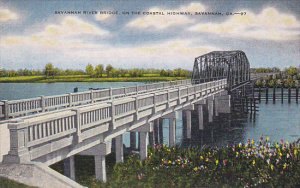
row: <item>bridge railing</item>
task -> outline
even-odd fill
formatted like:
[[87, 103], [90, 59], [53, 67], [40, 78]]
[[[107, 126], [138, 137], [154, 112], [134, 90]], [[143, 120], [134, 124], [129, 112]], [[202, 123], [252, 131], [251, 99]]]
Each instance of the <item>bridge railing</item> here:
[[14, 123], [9, 123], [8, 127], [10, 131], [10, 155], [16, 155], [27, 160], [33, 160], [52, 152], [74, 144], [79, 143], [87, 139], [116, 128], [116, 123], [126, 121], [134, 121], [148, 116], [155, 112], [161, 111], [180, 104], [186, 102], [203, 97], [226, 87], [227, 80], [218, 80], [210, 83], [206, 83], [195, 85], [188, 85], [177, 88], [172, 88], [151, 93], [147, 93], [135, 96], [118, 99], [113, 99], [112, 101], [88, 105], [89, 106], [80, 106], [55, 112], [47, 112], [34, 117], [27, 116], [16, 119]]
[[138, 86], [118, 88], [114, 88], [99, 90], [93, 90], [82, 92], [65, 94], [61, 95], [47, 96], [43, 96], [29, 99], [11, 100], [10, 101], [4, 100], [0, 102], [0, 119], [7, 119], [10, 117], [16, 117], [25, 115], [33, 113], [49, 111], [54, 110], [59, 108], [63, 108], [96, 102], [102, 101], [114, 98], [118, 98], [130, 95], [135, 95], [141, 93], [152, 91], [159, 89], [164, 89], [168, 87], [190, 84], [192, 82], [189, 80], [180, 80], [178, 81], [164, 82], [149, 84]]

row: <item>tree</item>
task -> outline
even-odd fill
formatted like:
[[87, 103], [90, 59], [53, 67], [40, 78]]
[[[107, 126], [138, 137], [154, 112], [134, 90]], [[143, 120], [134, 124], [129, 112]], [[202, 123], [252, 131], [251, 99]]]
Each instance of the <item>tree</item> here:
[[119, 70], [120, 74], [121, 77], [125, 77], [127, 73], [127, 70], [123, 69], [121, 69]]
[[93, 65], [89, 64], [87, 65], [85, 71], [86, 69], [86, 74], [90, 75], [88, 76], [93, 76], [94, 74], [94, 69]]
[[160, 71], [160, 76], [163, 76], [161, 77], [166, 76], [167, 76], [167, 71], [163, 69]]
[[118, 71], [120, 70], [114, 68], [110, 71], [111, 77], [118, 77], [120, 72]]
[[95, 69], [95, 73], [97, 77], [102, 77], [102, 75], [104, 71], [104, 66], [101, 64], [100, 64], [96, 66]]
[[112, 65], [108, 64], [106, 67], [106, 71], [107, 77], [110, 77], [111, 72], [113, 69]]
[[290, 67], [286, 69], [286, 73], [290, 76], [298, 75], [297, 74], [297, 68], [292, 66], [290, 66]]
[[129, 73], [130, 77], [142, 77], [143, 75], [143, 70], [137, 69], [133, 69], [129, 70]]
[[54, 78], [54, 67], [52, 63], [49, 63], [45, 65], [45, 72], [44, 70], [46, 77], [53, 76]]

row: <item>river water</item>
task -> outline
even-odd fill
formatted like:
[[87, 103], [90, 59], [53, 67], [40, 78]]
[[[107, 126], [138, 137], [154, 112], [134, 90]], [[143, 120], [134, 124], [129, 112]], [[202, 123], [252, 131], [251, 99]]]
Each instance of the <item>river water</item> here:
[[[178, 118], [176, 124], [176, 143], [184, 147], [189, 146], [201, 146], [205, 145], [222, 146], [229, 144], [233, 144], [241, 142], [244, 143], [249, 139], [253, 139], [257, 140], [262, 136], [271, 138], [269, 140], [278, 142], [282, 139], [289, 142], [294, 141], [300, 138], [300, 105], [293, 102], [289, 104], [286, 100], [282, 105], [279, 101], [274, 105], [271, 101], [267, 104], [263, 101], [259, 106], [259, 111], [254, 118], [250, 118], [249, 114], [241, 114], [237, 112], [225, 115], [221, 115], [217, 118], [214, 119], [214, 122], [209, 124], [206, 121], [204, 130], [199, 130], [197, 125], [198, 123], [195, 114], [193, 114], [192, 125], [192, 139], [186, 139], [186, 130], [182, 128], [184, 123], [181, 111], [178, 112]], [[0, 100], [9, 100], [35, 97], [43, 95], [52, 95], [68, 93], [72, 92], [75, 87], [78, 87], [79, 91], [85, 91], [91, 88], [111, 88], [141, 85], [145, 83], [129, 82], [105, 82], [101, 83], [93, 82], [89, 83], [83, 82], [74, 82], [72, 83], [0, 83]], [[168, 120], [164, 120], [163, 124], [164, 136], [164, 143], [168, 145]], [[129, 146], [129, 134], [125, 133], [123, 138], [125, 146]]]

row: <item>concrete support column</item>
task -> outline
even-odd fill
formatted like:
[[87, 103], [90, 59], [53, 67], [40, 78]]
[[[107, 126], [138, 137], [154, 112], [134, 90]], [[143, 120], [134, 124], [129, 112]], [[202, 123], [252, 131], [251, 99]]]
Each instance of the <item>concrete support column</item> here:
[[209, 100], [207, 101], [208, 109], [208, 122], [213, 122], [214, 108], [214, 100]]
[[117, 164], [118, 162], [122, 162], [124, 161], [123, 152], [123, 137], [124, 136], [120, 135], [116, 137], [115, 140], [116, 160]]
[[163, 119], [159, 119], [158, 125], [159, 139], [159, 144], [163, 144]]
[[150, 133], [146, 132], [139, 132], [140, 138], [139, 136], [140, 149], [140, 153], [139, 151], [140, 156], [140, 160], [145, 160], [147, 158], [148, 140], [148, 134]]
[[153, 138], [154, 141], [154, 144], [158, 144], [159, 142], [159, 128], [158, 130], [159, 123], [159, 119], [155, 119], [157, 120], [154, 120], [153, 133], [154, 140]]
[[203, 106], [202, 105], [198, 105], [198, 116], [199, 130], [203, 130], [204, 128], [204, 121], [203, 110]]
[[219, 112], [217, 107], [219, 106], [218, 101], [220, 100], [216, 99], [214, 101], [214, 108], [215, 106], [214, 112], [216, 117], [220, 116], [219, 115]]
[[96, 155], [94, 156], [95, 162], [95, 171], [96, 179], [102, 181], [102, 182], [106, 182], [107, 181], [106, 170], [106, 164], [105, 155]]
[[185, 113], [186, 117], [187, 129], [187, 138], [190, 139], [191, 139], [191, 111], [190, 110], [186, 110]]
[[136, 132], [130, 132], [130, 147], [132, 150], [136, 149]]
[[169, 118], [169, 146], [172, 147], [176, 145], [176, 118]]
[[230, 113], [231, 111], [231, 96], [226, 94], [225, 95], [219, 96], [215, 98], [216, 102], [215, 100], [215, 105], [216, 111], [218, 114], [221, 113]]
[[75, 161], [74, 156], [72, 156], [70, 157], [65, 159], [64, 162], [64, 175], [68, 177], [73, 180], [75, 180]]

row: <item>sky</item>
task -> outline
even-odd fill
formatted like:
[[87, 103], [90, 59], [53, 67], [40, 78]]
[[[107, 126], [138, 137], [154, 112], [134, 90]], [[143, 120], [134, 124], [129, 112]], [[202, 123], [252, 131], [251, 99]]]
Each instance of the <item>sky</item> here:
[[[177, 0], [154, 1], [138, 0], [94, 1], [76, 0], [72, 1], [46, 0], [42, 1], [36, 0], [0, 0], [0, 68], [9, 69], [43, 69], [46, 63], [52, 63], [57, 67], [65, 69], [84, 69], [89, 62], [94, 65], [101, 64], [105, 65], [110, 64], [115, 67], [122, 68], [158, 68], [171, 69], [180, 68], [192, 70], [195, 57], [217, 50], [241, 50], [245, 52], [252, 67], [277, 67], [300, 66], [300, 0], [207, 0], [199, 1]], [[168, 12], [184, 12], [191, 15], [167, 15]], [[195, 15], [199, 13], [220, 12], [222, 15]], [[65, 14], [64, 11], [81, 11], [81, 14]], [[143, 15], [150, 12], [164, 13], [164, 15]], [[116, 14], [100, 14], [100, 11], [109, 11]], [[98, 14], [84, 14], [84, 11], [93, 12]], [[238, 14], [230, 15], [230, 13], [247, 13], [242, 15]], [[130, 12], [124, 15], [123, 12]]]

